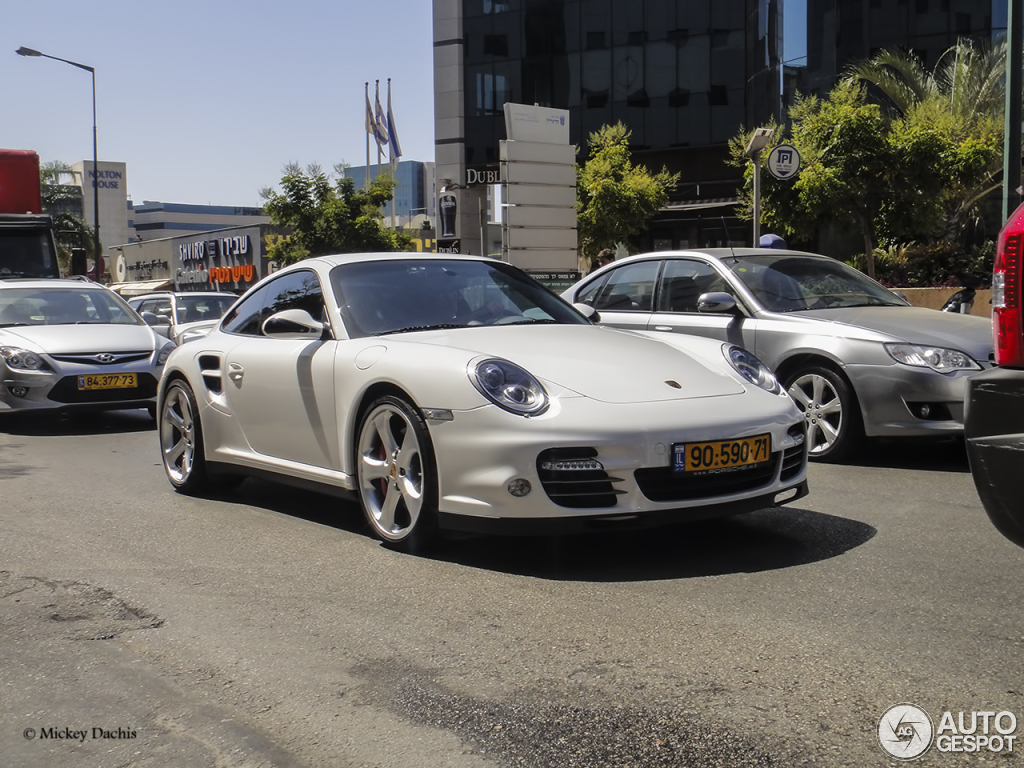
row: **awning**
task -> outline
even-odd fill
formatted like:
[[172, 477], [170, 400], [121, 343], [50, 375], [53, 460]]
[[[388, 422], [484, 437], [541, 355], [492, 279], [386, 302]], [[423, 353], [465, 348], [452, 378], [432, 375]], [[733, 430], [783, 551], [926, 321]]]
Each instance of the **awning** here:
[[107, 287], [123, 296], [127, 297], [136, 296], [154, 291], [169, 290], [173, 289], [172, 280], [168, 279], [145, 281], [134, 281], [110, 284]]
[[695, 210], [721, 207], [736, 206], [740, 202], [738, 198], [712, 198], [700, 200], [673, 202], [667, 204], [662, 210], [665, 211], [674, 211]]

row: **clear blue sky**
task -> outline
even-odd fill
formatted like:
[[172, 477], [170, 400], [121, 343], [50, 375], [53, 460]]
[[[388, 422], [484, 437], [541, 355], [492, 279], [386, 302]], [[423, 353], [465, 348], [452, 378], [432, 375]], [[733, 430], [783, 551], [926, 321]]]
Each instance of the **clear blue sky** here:
[[282, 3], [227, 0], [177, 0], [171, 3], [129, 2], [122, 0], [25, 0], [6, 3], [0, 31], [0, 147], [36, 150], [44, 162], [59, 160], [71, 164], [92, 158], [92, 93], [90, 73], [57, 61], [15, 55], [21, 46], [96, 68], [99, 160], [126, 162], [128, 191], [133, 200], [251, 206], [260, 205], [259, 188], [277, 185], [287, 162], [318, 163], [327, 171], [340, 162], [363, 166], [366, 157], [364, 83], [381, 79], [381, 100], [386, 109], [386, 79], [392, 77], [392, 104], [405, 160], [434, 161], [431, 3], [427, 0], [288, 0]]

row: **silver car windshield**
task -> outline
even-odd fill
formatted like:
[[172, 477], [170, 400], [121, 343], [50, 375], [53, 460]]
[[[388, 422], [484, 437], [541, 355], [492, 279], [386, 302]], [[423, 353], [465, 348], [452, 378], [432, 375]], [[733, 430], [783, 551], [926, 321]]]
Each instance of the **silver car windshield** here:
[[142, 325], [142, 321], [120, 297], [107, 290], [66, 288], [12, 288], [0, 291], [0, 327], [35, 325], [98, 324]]
[[473, 326], [550, 323], [586, 325], [590, 322], [557, 296], [522, 272], [502, 262], [421, 259], [358, 262], [338, 266], [331, 272], [331, 283], [347, 330], [351, 338], [445, 328], [468, 328]]
[[214, 296], [197, 293], [195, 295], [179, 296], [177, 301], [178, 307], [178, 322], [182, 323], [215, 320], [223, 316], [235, 301], [237, 297], [231, 296]]
[[737, 277], [765, 309], [775, 312], [787, 312], [861, 306], [907, 306], [906, 302], [862, 273], [843, 263], [827, 257], [792, 255], [767, 255], [760, 254], [723, 258], [721, 263]]

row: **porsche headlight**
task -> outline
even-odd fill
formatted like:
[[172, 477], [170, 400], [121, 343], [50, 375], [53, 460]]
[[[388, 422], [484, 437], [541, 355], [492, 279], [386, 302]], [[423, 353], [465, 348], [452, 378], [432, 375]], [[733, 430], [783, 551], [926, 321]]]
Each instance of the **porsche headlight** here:
[[475, 363], [470, 369], [470, 378], [474, 385], [484, 396], [502, 408], [518, 415], [531, 416], [541, 414], [548, 406], [547, 394], [539, 381], [524, 369], [514, 363], [498, 358], [488, 358]]
[[928, 368], [940, 373], [947, 373], [966, 370], [980, 370], [980, 365], [966, 353], [955, 349], [918, 345], [890, 343], [885, 345], [886, 351], [896, 361], [906, 365]]
[[11, 370], [33, 371], [48, 370], [49, 367], [40, 355], [32, 351], [21, 348], [10, 346], [0, 346], [0, 356]]
[[157, 357], [157, 364], [161, 366], [165, 364], [171, 352], [176, 348], [176, 344], [173, 342], [168, 342], [160, 350]]
[[733, 345], [723, 345], [723, 354], [735, 370], [747, 381], [773, 394], [782, 394], [782, 388], [772, 371], [752, 353], [741, 347]]

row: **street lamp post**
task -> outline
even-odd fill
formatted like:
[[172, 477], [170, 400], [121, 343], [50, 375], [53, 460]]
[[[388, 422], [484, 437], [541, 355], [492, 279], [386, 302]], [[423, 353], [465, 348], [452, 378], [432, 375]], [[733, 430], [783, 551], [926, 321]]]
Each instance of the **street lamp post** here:
[[103, 261], [101, 252], [98, 198], [98, 157], [97, 134], [96, 105], [96, 92], [95, 69], [90, 66], [42, 53], [36, 50], [20, 46], [16, 53], [23, 56], [48, 58], [63, 62], [91, 73], [92, 79], [93, 144], [93, 186], [94, 208], [94, 257], [96, 281], [102, 283], [102, 265]]
[[774, 132], [773, 129], [757, 128], [754, 132], [745, 150], [745, 155], [754, 160], [753, 193], [753, 246], [757, 248], [760, 236], [760, 156], [763, 149], [769, 142]]

